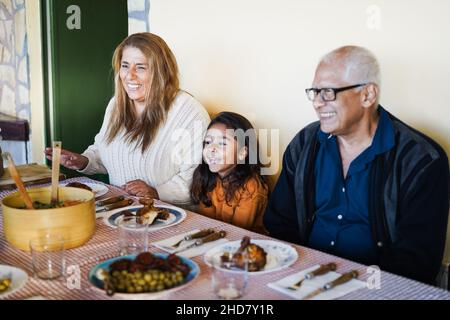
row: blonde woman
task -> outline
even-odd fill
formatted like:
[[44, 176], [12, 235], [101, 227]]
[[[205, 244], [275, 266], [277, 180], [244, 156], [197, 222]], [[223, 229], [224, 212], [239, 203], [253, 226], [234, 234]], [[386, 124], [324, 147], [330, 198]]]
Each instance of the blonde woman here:
[[[190, 95], [179, 89], [178, 69], [175, 57], [163, 39], [151, 33], [139, 33], [128, 36], [116, 49], [112, 60], [115, 77], [115, 93], [107, 107], [102, 127], [96, 136], [94, 144], [88, 147], [81, 155], [67, 150], [62, 150], [61, 165], [87, 174], [108, 173], [111, 184], [123, 187], [125, 191], [134, 196], [157, 198], [175, 204], [188, 205], [190, 201], [189, 190], [193, 172], [197, 164], [201, 162], [203, 136], [210, 120], [208, 114], [201, 104]], [[48, 159], [52, 159], [51, 148], [47, 148], [45, 152]]]

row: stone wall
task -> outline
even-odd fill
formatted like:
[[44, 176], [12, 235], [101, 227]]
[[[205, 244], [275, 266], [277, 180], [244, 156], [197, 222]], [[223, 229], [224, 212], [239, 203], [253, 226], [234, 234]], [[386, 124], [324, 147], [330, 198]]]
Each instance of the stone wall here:
[[30, 120], [29, 80], [29, 71], [26, 26], [25, 9], [24, 0], [0, 0], [0, 112], [23, 119]]
[[[26, 29], [26, 24], [25, 5], [24, 0], [0, 0], [0, 112], [8, 115], [13, 116], [30, 121], [30, 91], [28, 49], [28, 45]], [[6, 141], [1, 139], [1, 132], [0, 135], [0, 144], [2, 149], [11, 153], [16, 164], [24, 164], [29, 157], [30, 153], [30, 143], [17, 141]]]
[[128, 0], [127, 5], [128, 3], [128, 29], [130, 34], [141, 32], [148, 32], [150, 31], [148, 18], [150, 6], [150, 0]]

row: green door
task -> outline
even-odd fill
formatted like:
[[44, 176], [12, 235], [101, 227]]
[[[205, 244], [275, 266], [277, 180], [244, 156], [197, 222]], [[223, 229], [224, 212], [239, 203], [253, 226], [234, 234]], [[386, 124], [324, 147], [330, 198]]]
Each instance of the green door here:
[[[113, 74], [111, 63], [114, 48], [128, 35], [128, 23], [127, 0], [41, 0], [43, 34], [44, 42], [43, 46], [44, 60], [46, 100], [46, 145], [51, 146], [51, 140], [62, 140], [63, 148], [80, 153], [93, 143], [95, 135], [100, 129], [106, 107], [113, 94]], [[80, 174], [66, 169], [65, 173], [69, 176]], [[107, 181], [105, 177], [96, 176], [102, 180]]]

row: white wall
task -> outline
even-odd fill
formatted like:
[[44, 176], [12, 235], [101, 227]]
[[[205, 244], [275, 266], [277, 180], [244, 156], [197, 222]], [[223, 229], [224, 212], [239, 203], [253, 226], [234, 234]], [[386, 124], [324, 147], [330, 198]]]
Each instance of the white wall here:
[[304, 88], [310, 86], [316, 64], [322, 55], [339, 46], [350, 44], [366, 46], [379, 57], [383, 78], [381, 103], [389, 110], [406, 122], [425, 132], [436, 140], [450, 153], [450, 101], [447, 94], [450, 90], [450, 43], [447, 38], [450, 27], [450, 0], [385, 0], [318, 0], [314, 1], [294, 0], [151, 0], [149, 21], [150, 31], [163, 37], [174, 51], [178, 61], [182, 78], [182, 87], [196, 96], [212, 114], [225, 109], [241, 113], [249, 118], [259, 128], [280, 128], [281, 153], [299, 129], [317, 119], [311, 105], [305, 97]]
[[31, 0], [26, 0], [25, 2], [27, 17], [27, 30], [29, 42], [28, 45], [30, 70], [29, 68], [30, 88], [31, 120], [31, 142], [32, 158], [29, 162], [44, 163], [45, 161], [43, 151], [45, 147], [45, 136], [44, 107], [44, 92], [42, 59], [41, 20], [39, 1]]

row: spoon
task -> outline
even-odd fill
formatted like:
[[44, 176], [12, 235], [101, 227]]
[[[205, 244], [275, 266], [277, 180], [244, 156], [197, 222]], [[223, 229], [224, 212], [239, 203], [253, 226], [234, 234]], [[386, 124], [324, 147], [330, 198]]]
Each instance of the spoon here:
[[32, 201], [26, 190], [24, 185], [21, 179], [10, 153], [6, 152], [2, 154], [4, 158], [8, 163], [8, 169], [11, 176], [15, 182], [16, 185], [18, 189], [18, 191], [22, 198], [25, 203], [27, 209], [34, 209]]
[[54, 205], [58, 203], [58, 192], [59, 182], [60, 162], [61, 150], [62, 142], [60, 141], [53, 141], [52, 162], [52, 177], [51, 198], [51, 203]]

